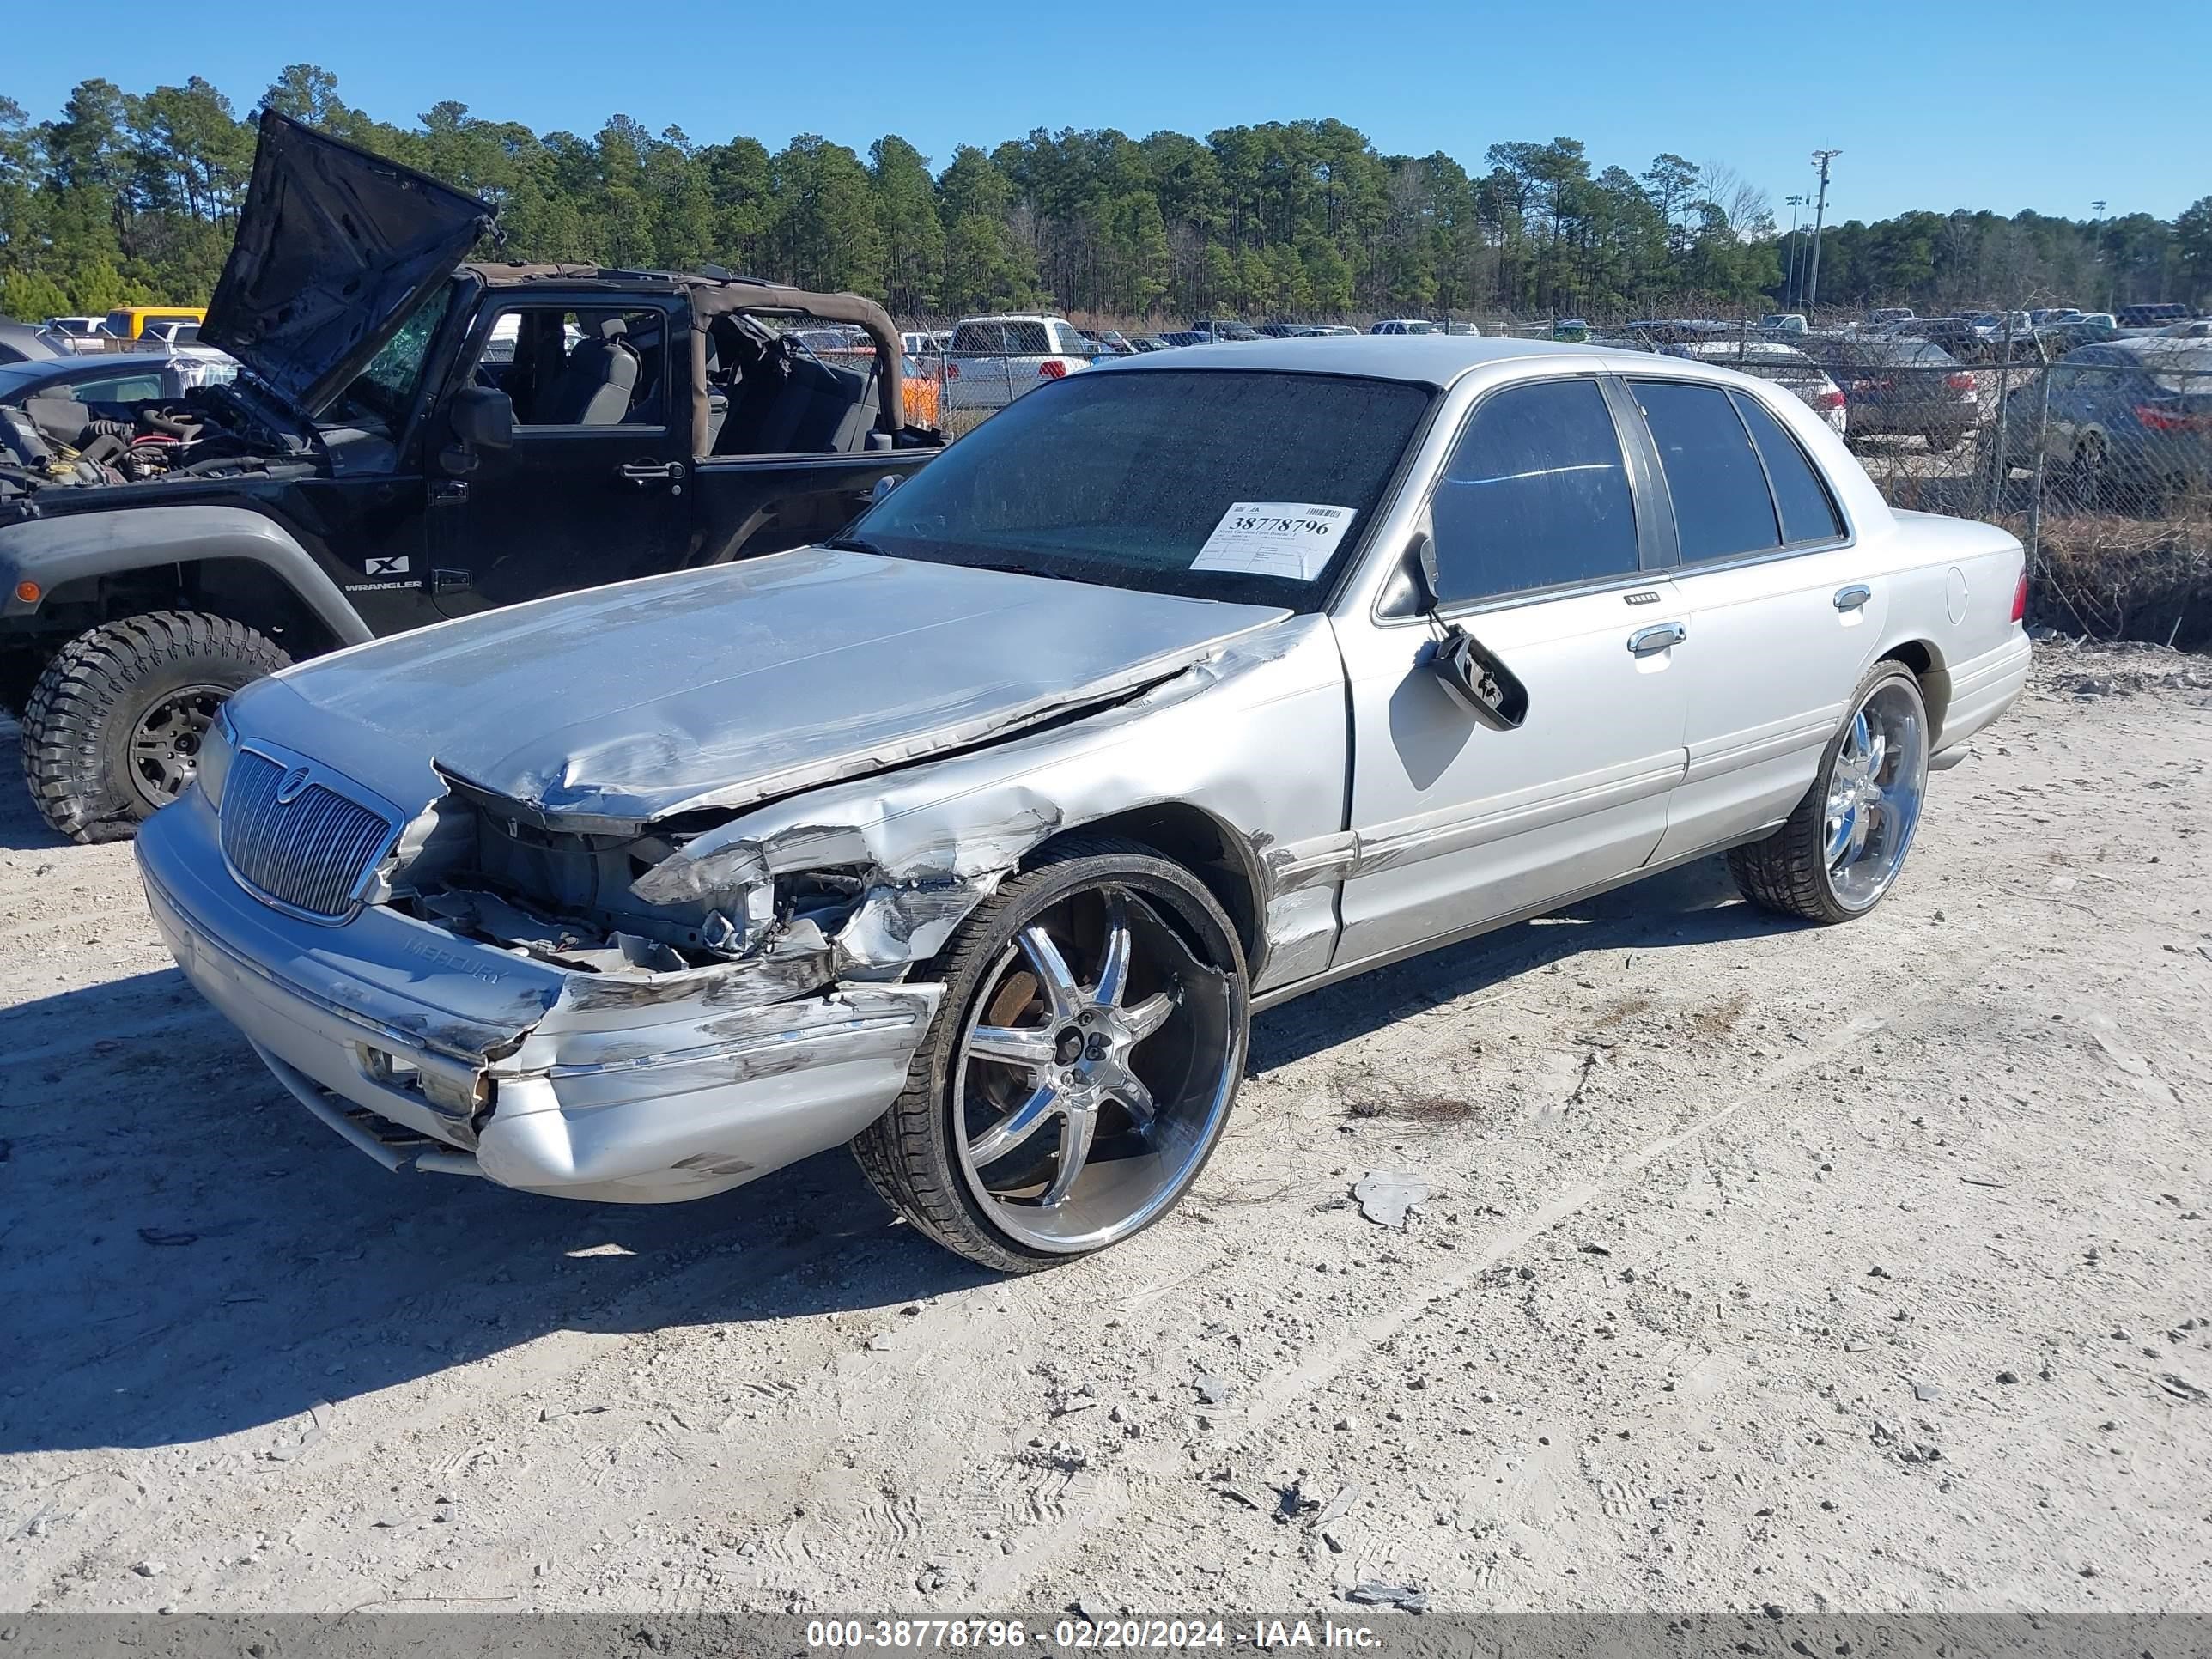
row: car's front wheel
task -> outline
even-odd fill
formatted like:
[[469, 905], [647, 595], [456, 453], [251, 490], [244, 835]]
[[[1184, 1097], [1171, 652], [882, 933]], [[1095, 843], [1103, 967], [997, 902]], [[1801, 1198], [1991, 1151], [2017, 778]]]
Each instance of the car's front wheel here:
[[128, 837], [140, 823], [180, 794], [195, 776], [201, 743], [221, 704], [243, 685], [286, 665], [290, 659], [275, 642], [240, 623], [199, 612], [161, 611], [111, 621], [76, 637], [54, 655], [33, 685], [21, 720], [21, 754], [27, 781], [40, 812], [55, 831], [87, 843]]
[[1729, 855], [1730, 872], [1745, 898], [1766, 908], [1823, 925], [1851, 920], [1871, 910], [1895, 882], [1911, 845], [1925, 793], [1929, 738], [1928, 714], [1917, 679], [1905, 665], [1885, 659], [1863, 678], [1854, 696], [1850, 714], [1826, 749], [1813, 787], [1785, 823], [1763, 840], [1732, 849]]
[[1222, 1134], [1242, 1078], [1249, 1021], [1246, 964], [1235, 929], [1213, 895], [1188, 871], [1139, 844], [1104, 838], [1067, 842], [1006, 884], [967, 920], [941, 960], [946, 990], [897, 1103], [852, 1144], [861, 1166], [881, 1194], [923, 1233], [965, 1257], [1000, 1271], [1031, 1271], [1121, 1242], [1164, 1214], [1194, 1182]]

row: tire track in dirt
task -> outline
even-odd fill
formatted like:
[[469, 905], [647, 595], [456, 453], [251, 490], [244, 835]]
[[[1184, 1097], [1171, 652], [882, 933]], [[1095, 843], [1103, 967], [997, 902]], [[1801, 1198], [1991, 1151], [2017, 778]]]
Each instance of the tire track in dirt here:
[[[1224, 1422], [1224, 1450], [1231, 1449], [1277, 1420], [1302, 1396], [1328, 1383], [1356, 1359], [1405, 1331], [1433, 1304], [1465, 1291], [1492, 1269], [1552, 1228], [1628, 1186], [1653, 1164], [1773, 1097], [1778, 1089], [1844, 1055], [1878, 1031], [1904, 1032], [1940, 1018], [1948, 1003], [1928, 992], [1958, 992], [1978, 980], [2002, 952], [1978, 956], [1962, 974], [1948, 975], [1940, 987], [1926, 987], [1902, 1018], [1898, 1009], [1856, 1017], [1823, 1041], [1762, 1072], [1725, 1103], [1613, 1160], [1602, 1174], [1569, 1188], [1466, 1254], [1465, 1265], [1443, 1279], [1426, 1279], [1324, 1349], [1261, 1384], [1252, 1402]], [[1132, 1499], [1127, 1505], [1097, 1503], [1064, 1518], [1042, 1535], [1025, 1536], [1019, 1553], [979, 1579], [979, 1589], [986, 1601], [1011, 1606], [1060, 1568], [1091, 1534], [1103, 1528], [1123, 1526], [1146, 1500], [1164, 1492], [1189, 1467], [1182, 1448], [1154, 1442], [1124, 1460], [1124, 1468], [1148, 1480], [1123, 1485]]]

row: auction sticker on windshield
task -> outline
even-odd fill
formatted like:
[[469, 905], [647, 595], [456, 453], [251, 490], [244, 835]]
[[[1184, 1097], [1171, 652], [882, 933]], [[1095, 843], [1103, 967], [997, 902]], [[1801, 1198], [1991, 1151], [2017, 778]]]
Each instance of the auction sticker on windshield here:
[[1357, 509], [1348, 507], [1280, 501], [1240, 501], [1231, 505], [1192, 562], [1192, 570], [1231, 572], [1307, 580], [1319, 575], [1356, 515]]

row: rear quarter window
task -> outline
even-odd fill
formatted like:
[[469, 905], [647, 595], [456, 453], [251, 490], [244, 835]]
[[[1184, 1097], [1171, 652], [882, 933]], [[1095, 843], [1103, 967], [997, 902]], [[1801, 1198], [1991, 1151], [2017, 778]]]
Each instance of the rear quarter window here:
[[1843, 526], [1833, 500], [1813, 463], [1779, 421], [1754, 398], [1731, 392], [1730, 396], [1764, 464], [1787, 544], [1835, 539], [1843, 534]]

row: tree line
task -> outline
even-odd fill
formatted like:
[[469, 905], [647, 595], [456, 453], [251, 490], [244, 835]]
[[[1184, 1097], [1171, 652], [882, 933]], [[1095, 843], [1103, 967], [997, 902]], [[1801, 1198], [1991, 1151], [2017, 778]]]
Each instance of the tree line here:
[[[1492, 144], [1474, 169], [1444, 154], [1390, 156], [1340, 120], [1273, 121], [1206, 135], [1040, 129], [988, 150], [962, 144], [939, 171], [906, 139], [887, 134], [860, 154], [811, 134], [775, 151], [746, 136], [708, 144], [617, 114], [591, 137], [477, 118], [461, 102], [440, 102], [411, 126], [389, 125], [344, 104], [331, 71], [303, 64], [286, 68], [255, 106], [273, 108], [469, 190], [499, 208], [497, 258], [681, 269], [711, 264], [805, 287], [870, 293], [907, 318], [1040, 306], [1101, 316], [1583, 315], [1594, 319], [1776, 305], [1803, 295], [1808, 236], [1778, 227], [1771, 203], [1728, 167], [1662, 152], [1641, 171], [1595, 164], [1574, 138]], [[254, 129], [225, 94], [195, 77], [139, 94], [89, 78], [48, 121], [0, 95], [0, 313], [21, 319], [206, 300], [222, 266], [251, 169]], [[2139, 214], [2090, 222], [2022, 213], [1918, 211], [1827, 226], [1819, 259], [1823, 305], [2074, 302], [2092, 309], [2136, 301], [2212, 298], [2212, 196], [2169, 222]]]

